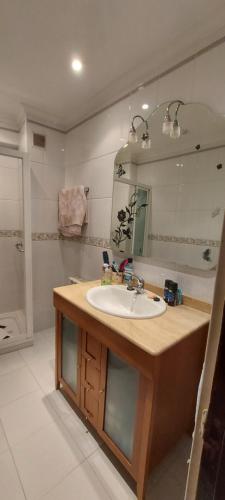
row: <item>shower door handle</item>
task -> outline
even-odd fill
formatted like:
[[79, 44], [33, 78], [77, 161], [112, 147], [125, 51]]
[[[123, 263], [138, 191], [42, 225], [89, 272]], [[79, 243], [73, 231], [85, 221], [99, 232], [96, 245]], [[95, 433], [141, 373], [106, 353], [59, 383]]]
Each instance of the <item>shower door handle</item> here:
[[23, 253], [24, 252], [23, 243], [21, 242], [17, 242], [15, 245], [15, 246], [19, 252]]

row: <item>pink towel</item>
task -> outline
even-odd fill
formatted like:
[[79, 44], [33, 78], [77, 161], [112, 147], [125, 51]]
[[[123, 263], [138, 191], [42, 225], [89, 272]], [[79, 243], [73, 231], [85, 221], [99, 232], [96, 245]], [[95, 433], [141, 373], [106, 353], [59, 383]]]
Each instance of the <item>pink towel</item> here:
[[71, 237], [75, 235], [81, 235], [81, 229], [83, 224], [87, 222], [86, 215], [87, 217], [87, 199], [84, 190], [84, 186], [76, 186], [69, 189], [62, 189], [59, 193], [59, 231], [65, 236]]

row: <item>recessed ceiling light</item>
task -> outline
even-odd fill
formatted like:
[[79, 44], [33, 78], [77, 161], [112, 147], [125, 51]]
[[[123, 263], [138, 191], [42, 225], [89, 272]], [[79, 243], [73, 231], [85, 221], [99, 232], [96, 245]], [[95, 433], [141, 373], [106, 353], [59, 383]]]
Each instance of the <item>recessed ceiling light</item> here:
[[76, 72], [80, 72], [81, 71], [83, 66], [81, 61], [79, 59], [75, 59], [72, 61], [72, 65], [71, 65], [73, 70]]
[[149, 107], [149, 105], [147, 104], [143, 104], [142, 107], [142, 109], [147, 110]]

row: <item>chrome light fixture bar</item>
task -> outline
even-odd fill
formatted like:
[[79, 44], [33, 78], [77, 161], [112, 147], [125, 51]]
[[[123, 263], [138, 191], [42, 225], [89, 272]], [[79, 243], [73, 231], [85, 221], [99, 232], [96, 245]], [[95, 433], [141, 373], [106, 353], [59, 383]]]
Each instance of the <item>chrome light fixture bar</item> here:
[[[168, 102], [157, 105], [155, 109], [150, 113], [148, 120], [164, 106], [167, 104], [166, 112], [164, 118], [162, 126], [162, 133], [169, 136], [173, 139], [178, 139], [181, 135], [181, 128], [178, 119], [178, 115], [180, 107], [186, 104], [182, 101], [178, 99]], [[141, 149], [151, 149], [151, 140], [149, 132], [149, 125], [148, 121], [144, 119], [141, 115], [135, 115], [132, 120], [131, 125], [129, 132], [128, 139], [128, 143], [134, 144], [138, 142], [138, 138], [137, 131], [134, 125], [134, 122], [137, 118], [143, 122], [145, 126], [145, 130], [142, 135], [141, 140]], [[172, 120], [171, 113], [171, 106], [176, 105], [174, 114], [174, 118]], [[123, 147], [125, 147], [129, 144], [127, 144]]]
[[[181, 105], [184, 105], [184, 102], [180, 100], [172, 100], [167, 107], [162, 127], [162, 132], [164, 135], [168, 135], [172, 138], [175, 139], [180, 137], [181, 133], [181, 129], [178, 120], [178, 113]], [[171, 107], [175, 104], [177, 104], [174, 116], [174, 119], [171, 118]]]
[[135, 115], [132, 120], [131, 127], [129, 131], [128, 139], [128, 143], [129, 143], [133, 144], [138, 142], [138, 138], [136, 129], [134, 125], [134, 122], [137, 118], [141, 120], [145, 125], [145, 132], [143, 132], [141, 140], [141, 147], [144, 149], [150, 149], [151, 145], [151, 141], [149, 133], [149, 128], [147, 120], [146, 120], [140, 115]]

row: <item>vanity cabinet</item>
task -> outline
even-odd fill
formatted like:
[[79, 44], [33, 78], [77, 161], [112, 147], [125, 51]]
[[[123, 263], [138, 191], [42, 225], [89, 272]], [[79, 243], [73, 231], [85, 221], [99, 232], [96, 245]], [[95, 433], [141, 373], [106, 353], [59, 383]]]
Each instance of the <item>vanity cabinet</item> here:
[[118, 334], [108, 326], [59, 295], [54, 292], [54, 304], [56, 308], [56, 388], [62, 390], [73, 404], [81, 411], [84, 417], [94, 428], [102, 439], [123, 465], [137, 483], [137, 500], [144, 500], [146, 484], [150, 471], [163, 459], [184, 433], [193, 431], [196, 399], [206, 343], [208, 324], [204, 325], [193, 334], [188, 336], [169, 349], [157, 355], [152, 355]]

